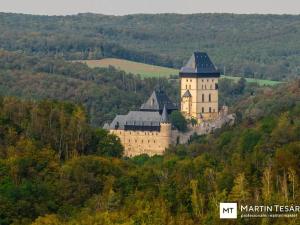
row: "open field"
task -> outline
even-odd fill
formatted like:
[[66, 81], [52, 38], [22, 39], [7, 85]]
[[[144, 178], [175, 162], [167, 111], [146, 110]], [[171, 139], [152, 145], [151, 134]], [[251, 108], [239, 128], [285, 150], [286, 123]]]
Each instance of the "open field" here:
[[[246, 78], [244, 78], [248, 81], [246, 82], [253, 83], [257, 83], [262, 86], [265, 85], [271, 86], [276, 85], [281, 83], [285, 83], [284, 82], [278, 81], [266, 80], [262, 79]], [[222, 75], [221, 78], [225, 78], [230, 79], [237, 81], [241, 78], [239, 77], [233, 76], [229, 76], [225, 75], [227, 76]]]
[[178, 70], [170, 68], [145, 64], [127, 60], [112, 58], [105, 58], [107, 59], [97, 60], [81, 60], [78, 62], [86, 63], [88, 66], [92, 68], [97, 67], [107, 67], [112, 66], [116, 68], [116, 69], [123, 70], [129, 73], [136, 74], [140, 74], [142, 78], [143, 77], [165, 77], [170, 75], [174, 75], [178, 74]]
[[[112, 58], [105, 58], [107, 59], [95, 60], [80, 60], [75, 62], [81, 62], [86, 64], [90, 67], [92, 68], [99, 67], [107, 67], [112, 66], [120, 70], [124, 70], [125, 72], [135, 74], [140, 74], [142, 78], [143, 77], [166, 77], [170, 75], [177, 75], [179, 71], [176, 69], [158, 66], [151, 65], [137, 62], [127, 60]], [[283, 82], [268, 80], [256, 79], [250, 78], [246, 78], [247, 82], [257, 83], [260, 85], [274, 85], [282, 83]], [[232, 79], [236, 81], [241, 77], [233, 76], [226, 76], [226, 78], [231, 79]], [[225, 78], [225, 76], [221, 76], [221, 78]]]

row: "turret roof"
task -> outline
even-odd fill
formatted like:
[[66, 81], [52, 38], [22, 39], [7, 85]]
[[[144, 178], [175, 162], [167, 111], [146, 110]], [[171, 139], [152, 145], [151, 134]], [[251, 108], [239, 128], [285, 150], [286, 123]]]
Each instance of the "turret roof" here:
[[190, 90], [187, 90], [182, 97], [191, 97], [192, 96], [190, 92], [188, 91]]
[[168, 122], [168, 115], [165, 104], [163, 110], [161, 117], [161, 122], [164, 123]]

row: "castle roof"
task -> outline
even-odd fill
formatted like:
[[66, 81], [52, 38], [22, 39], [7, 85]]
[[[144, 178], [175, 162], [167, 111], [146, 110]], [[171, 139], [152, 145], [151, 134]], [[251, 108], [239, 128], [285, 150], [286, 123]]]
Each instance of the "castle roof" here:
[[216, 68], [212, 62], [206, 52], [194, 52], [185, 66], [181, 68], [180, 73], [179, 72], [180, 77], [219, 77], [220, 73]]
[[161, 117], [161, 122], [163, 123], [167, 123], [168, 121], [168, 115], [165, 104], [163, 110]]
[[131, 111], [126, 115], [117, 115], [108, 127], [106, 124], [103, 128], [106, 129], [134, 130], [138, 130], [159, 131], [161, 123], [168, 123], [168, 115], [172, 110], [176, 110], [177, 108], [170, 100], [167, 96], [162, 89], [156, 89], [152, 94], [146, 103], [142, 105], [140, 111]]
[[163, 107], [165, 106], [167, 111], [177, 110], [177, 106], [174, 105], [163, 90], [159, 88], [160, 89], [158, 89], [154, 91], [146, 102], [147, 103], [142, 104], [141, 108], [139, 109], [142, 111], [159, 111], [160, 113], [163, 111]]
[[189, 90], [187, 90], [182, 97], [191, 97], [192, 96]]
[[109, 124], [109, 129], [133, 130], [144, 130], [156, 128], [159, 129], [160, 125], [160, 124], [164, 119], [162, 115], [160, 115], [158, 111], [149, 111], [151, 112], [143, 111], [131, 111], [126, 115], [117, 115], [110, 125]]

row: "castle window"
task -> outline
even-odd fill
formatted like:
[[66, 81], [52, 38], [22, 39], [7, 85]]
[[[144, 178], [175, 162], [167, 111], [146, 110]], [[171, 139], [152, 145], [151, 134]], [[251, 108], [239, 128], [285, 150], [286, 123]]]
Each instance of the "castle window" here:
[[203, 78], [202, 81], [203, 82], [204, 82]]
[[155, 144], [155, 139], [154, 142]]
[[204, 113], [204, 107], [202, 107], [202, 113]]
[[209, 107], [209, 113], [211, 113], [211, 107]]
[[186, 82], [188, 82], [188, 79], [186, 79]]
[[141, 142], [143, 143], [143, 139]]
[[135, 140], [135, 143], [137, 143], [137, 140]]
[[209, 94], [209, 102], [211, 102], [211, 94]]
[[189, 89], [191, 89], [191, 85], [189, 85]]
[[208, 78], [207, 81], [208, 82], [209, 82]]
[[192, 79], [190, 79], [190, 82], [192, 82]]
[[187, 86], [186, 84], [186, 89], [188, 89]]
[[202, 102], [204, 102], [204, 94], [202, 94]]

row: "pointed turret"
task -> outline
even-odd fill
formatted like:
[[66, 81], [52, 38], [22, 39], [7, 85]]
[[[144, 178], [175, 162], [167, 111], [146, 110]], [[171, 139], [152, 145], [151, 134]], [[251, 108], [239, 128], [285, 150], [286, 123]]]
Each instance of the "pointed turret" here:
[[161, 117], [161, 122], [164, 123], [168, 123], [168, 115], [167, 110], [165, 104], [163, 110]]

